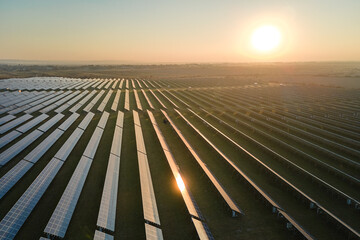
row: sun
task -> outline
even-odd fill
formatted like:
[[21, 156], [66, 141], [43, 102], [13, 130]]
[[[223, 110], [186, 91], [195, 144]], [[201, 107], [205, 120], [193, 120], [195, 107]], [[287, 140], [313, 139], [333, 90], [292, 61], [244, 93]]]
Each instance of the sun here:
[[271, 51], [275, 49], [280, 45], [281, 41], [281, 34], [280, 30], [276, 27], [271, 25], [264, 25], [254, 30], [251, 37], [251, 42], [254, 49], [260, 52], [266, 53]]

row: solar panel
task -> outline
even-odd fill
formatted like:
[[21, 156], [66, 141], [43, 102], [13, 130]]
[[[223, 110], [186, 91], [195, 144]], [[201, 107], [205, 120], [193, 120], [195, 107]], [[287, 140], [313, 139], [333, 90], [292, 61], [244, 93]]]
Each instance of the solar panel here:
[[155, 94], [150, 88], [149, 90], [152, 94], [157, 100], [163, 108], [167, 109], [167, 108], [163, 103]]
[[25, 192], [14, 205], [6, 215], [0, 222], [0, 239], [13, 239], [37, 203], [40, 199], [47, 188], [48, 187], [58, 171], [62, 167], [63, 162], [53, 158], [38, 176]]
[[82, 122], [78, 125], [78, 128], [85, 130], [90, 122], [94, 116], [95, 114], [91, 112], [90, 112], [83, 118]]
[[162, 230], [161, 229], [146, 223], [145, 222], [145, 226], [146, 240], [163, 240]]
[[164, 97], [177, 108], [179, 108], [174, 102], [161, 91], [157, 91]]
[[136, 102], [137, 107], [139, 110], [143, 110], [141, 103], [139, 98], [138, 93], [135, 89], [134, 92], [133, 90]]
[[151, 222], [160, 225], [160, 221], [154, 192], [153, 187], [150, 170], [146, 153], [145, 145], [142, 133], [139, 117], [137, 112], [133, 111], [135, 130], [137, 149], [138, 160], [140, 181], [141, 185], [141, 189], [143, 208], [144, 219], [149, 222]]
[[[103, 132], [103, 130], [97, 126], [81, 158], [67, 186], [50, 219], [45, 228], [44, 232], [49, 234], [63, 238], [64, 237], [74, 211], [81, 192], [83, 187], [94, 156], [96, 151]], [[108, 114], [107, 116], [106, 112], [102, 114], [107, 120]], [[78, 130], [83, 131], [78, 128], [74, 131]], [[86, 155], [90, 157], [84, 156]]]
[[15, 116], [11, 115], [7, 115], [1, 118], [0, 119], [0, 125], [1, 125], [9, 121], [15, 119], [13, 118], [17, 118]]
[[120, 161], [120, 157], [113, 155], [115, 154], [110, 154], [106, 175], [102, 196], [101, 201], [99, 213], [97, 221], [97, 226], [113, 231], [115, 230], [115, 225], [117, 194], [119, 174]]
[[87, 176], [87, 174], [90, 168], [92, 161], [91, 159], [84, 156], [82, 156], [68, 184], [50, 219], [45, 228], [44, 232], [55, 236], [64, 237], [77, 203], [79, 197]]
[[152, 109], [155, 109], [148, 97], [146, 93], [142, 88], [141, 90], [144, 96], [147, 101], [147, 102]]
[[62, 130], [56, 129], [51, 133], [51, 134], [38, 145], [28, 154], [24, 157], [24, 159], [30, 162], [35, 163], [39, 160], [44, 153], [57, 141], [64, 132]]
[[122, 136], [123, 130], [123, 129], [117, 126], [116, 126], [114, 131], [114, 135], [112, 144], [111, 149], [111, 153], [115, 155], [120, 157], [121, 153]]
[[103, 129], [105, 129], [106, 124], [109, 116], [110, 115], [109, 113], [105, 111], [102, 115], [97, 126]]
[[192, 220], [196, 229], [199, 239], [203, 240], [210, 239], [214, 239], [211, 233], [208, 229], [207, 226], [203, 226], [206, 224], [194, 218], [192, 218]]
[[6, 164], [8, 162], [15, 156], [18, 154], [27, 147], [39, 137], [43, 134], [43, 132], [36, 130], [35, 130], [29, 134], [15, 144], [10, 147], [0, 154], [0, 166], [2, 166]]
[[33, 117], [32, 115], [26, 114], [13, 120], [12, 121], [5, 124], [0, 127], [0, 134], [2, 134], [21, 124], [26, 121]]
[[141, 152], [146, 153], [145, 144], [144, 145], [143, 135], [141, 129], [142, 128], [136, 125], [135, 126], [135, 132], [136, 140], [137, 150]]
[[118, 111], [117, 119], [116, 121], [116, 125], [122, 128], [123, 128], [124, 117], [124, 113], [120, 111]]
[[12, 141], [18, 137], [22, 135], [23, 134], [19, 132], [14, 130], [15, 131], [12, 131], [0, 138], [0, 148], [1, 148]]
[[59, 121], [64, 117], [64, 115], [60, 113], [56, 115], [46, 122], [39, 127], [37, 129], [43, 132], [46, 132], [48, 130]]
[[153, 223], [160, 225], [160, 221], [157, 208], [154, 190], [153, 191], [153, 186], [150, 171], [146, 154], [139, 152], [138, 153], [138, 157], [139, 169], [141, 188], [142, 199], [143, 207], [144, 219]]
[[118, 105], [120, 98], [121, 92], [119, 89], [116, 93], [113, 103], [111, 107], [112, 112], [113, 111], [116, 111], [118, 107]]
[[[163, 147], [163, 150], [166, 158], [172, 171], [173, 175], [177, 182], [181, 193], [188, 211], [191, 216], [195, 216], [200, 219], [202, 219], [202, 217], [200, 211], [197, 206], [196, 203], [193, 198], [192, 198], [183, 181], [181, 175], [179, 168], [171, 152], [168, 150], [169, 148], [161, 132], [161, 131], [156, 123], [155, 119], [153, 116], [152, 112], [148, 111], [147, 110], [149, 117], [153, 120], [152, 123], [154, 129], [158, 129], [154, 132], [156, 132], [157, 136], [160, 141], [160, 143], [165, 145], [167, 147]], [[162, 111], [165, 117], [167, 117], [167, 116], [166, 112]]]
[[96, 127], [90, 140], [83, 154], [83, 155], [88, 157], [89, 158], [93, 159], [94, 157], [99, 143], [104, 130], [98, 127]]
[[84, 131], [85, 130], [79, 129], [81, 128], [76, 128], [69, 138], [66, 141], [61, 148], [60, 148], [55, 156], [56, 158], [60, 160], [65, 161], [66, 159], [69, 155], [80, 138]]
[[89, 92], [87, 91], [83, 91], [83, 92], [75, 94], [75, 97], [70, 100], [69, 101], [65, 103], [60, 105], [61, 106], [57, 108], [56, 110], [55, 108], [55, 112], [60, 113], [62, 112], [68, 108], [81, 98]]
[[129, 111], [130, 109], [129, 94], [129, 90], [126, 90], [125, 93], [125, 98], [124, 109]]
[[109, 234], [103, 233], [105, 232], [101, 232], [97, 230], [96, 229], [95, 234], [93, 240], [114, 240], [114, 237]]
[[[181, 132], [172, 121], [169, 121], [171, 125], [180, 138], [186, 146], [194, 158], [198, 163], [208, 177], [220, 194], [224, 200], [233, 212], [233, 216], [237, 215], [238, 213], [243, 214], [243, 212], [236, 204], [231, 198], [221, 184], [213, 174], [204, 162], [192, 147], [188, 141], [186, 139]], [[179, 116], [185, 120], [187, 124], [195, 130], [205, 141], [209, 143], [210, 146], [217, 149], [215, 145], [212, 143], [194, 126], [177, 110], [175, 110], [179, 115]]]
[[97, 92], [93, 90], [92, 92], [91, 92], [84, 98], [78, 103], [72, 107], [69, 111], [71, 112], [75, 112], [85, 104], [85, 103]]
[[138, 79], [136, 79], [137, 82], [140, 88], [142, 88], [142, 86]]
[[109, 90], [107, 94], [99, 106], [97, 110], [101, 112], [103, 112], [105, 107], [106, 107], [107, 104], [113, 92], [112, 90]]
[[89, 102], [87, 106], [84, 106], [86, 107], [82, 110], [88, 112], [89, 112], [101, 97], [105, 92], [104, 90], [101, 90], [92, 100], [90, 103]]
[[122, 89], [124, 81], [124, 80], [123, 78], [120, 82], [119, 87], [119, 89]]
[[33, 164], [23, 160], [21, 160], [21, 161], [5, 174], [0, 180], [0, 199], [14, 186], [17, 181], [21, 179], [21, 178], [33, 165]]
[[116, 86], [119, 81], [120, 80], [115, 80], [111, 87], [113, 89], [115, 89]]

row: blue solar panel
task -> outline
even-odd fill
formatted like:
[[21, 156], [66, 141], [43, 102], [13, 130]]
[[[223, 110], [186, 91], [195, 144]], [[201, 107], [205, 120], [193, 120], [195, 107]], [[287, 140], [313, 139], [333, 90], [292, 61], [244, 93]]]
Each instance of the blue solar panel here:
[[76, 128], [75, 130], [63, 145], [58, 151], [55, 157], [63, 161], [65, 161], [82, 135], [84, 131], [79, 128]]
[[44, 231], [46, 233], [61, 237], [62, 238], [64, 237], [77, 203], [79, 197], [85, 181], [92, 162], [92, 160], [84, 156], [80, 160], [60, 200], [49, 221]]
[[7, 115], [1, 118], [0, 119], [0, 125], [1, 125], [17, 117], [14, 116], [12, 115]]
[[27, 132], [29, 130], [34, 127], [41, 122], [47, 118], [48, 118], [48, 115], [44, 114], [41, 114], [41, 115], [35, 118], [23, 125], [17, 128], [16, 130], [23, 133]]
[[23, 160], [22, 160], [5, 174], [0, 180], [0, 199], [14, 186], [17, 181], [21, 179], [21, 178], [33, 165], [33, 164]]
[[44, 133], [35, 129], [34, 131], [9, 148], [0, 154], [0, 166], [3, 165], [4, 165], [8, 162], [15, 156], [18, 154], [27, 147], [39, 137]]
[[66, 131], [80, 115], [77, 113], [73, 113], [68, 119], [61, 124], [58, 128], [64, 131]]
[[0, 223], [0, 239], [13, 239], [37, 203], [40, 199], [60, 168], [62, 166], [63, 162], [53, 158], [49, 163], [20, 198], [14, 205], [2, 220]]
[[36, 163], [45, 153], [60, 137], [64, 132], [58, 129], [56, 129], [45, 139], [35, 148], [28, 154], [23, 158], [29, 162]]
[[21, 135], [23, 134], [19, 132], [14, 130], [0, 138], [0, 148], [1, 148], [15, 139]]
[[26, 121], [33, 117], [32, 115], [27, 114], [25, 115], [24, 115], [15, 119], [12, 121], [5, 124], [0, 127], [0, 134], [2, 134], [21, 124]]

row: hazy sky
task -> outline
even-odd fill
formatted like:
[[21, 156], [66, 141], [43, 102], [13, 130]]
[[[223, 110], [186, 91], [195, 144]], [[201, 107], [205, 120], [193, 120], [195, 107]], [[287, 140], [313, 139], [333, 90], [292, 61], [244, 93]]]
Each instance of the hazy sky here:
[[[180, 62], [236, 62], [259, 61], [360, 61], [360, 0], [255, 0], [249, 1], [231, 0], [177, 0], [135, 0], [129, 1], [101, 0], [64, 0], [60, 1], [48, 0], [0, 0], [0, 59], [46, 60], [57, 61], [118, 61], [139, 63]], [[250, 44], [251, 33], [257, 26], [272, 24], [279, 28], [283, 37], [281, 45], [275, 53], [268, 55], [255, 53]]]

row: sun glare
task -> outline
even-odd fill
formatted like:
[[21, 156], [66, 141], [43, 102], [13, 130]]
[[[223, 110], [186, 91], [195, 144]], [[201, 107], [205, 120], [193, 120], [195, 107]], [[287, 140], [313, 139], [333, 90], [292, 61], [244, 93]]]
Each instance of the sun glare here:
[[185, 189], [185, 185], [180, 175], [180, 173], [176, 178], [177, 184], [181, 192], [183, 192]]
[[274, 26], [268, 25], [264, 26], [262, 26], [258, 28], [252, 33], [251, 40], [252, 45], [257, 51], [262, 52], [268, 52], [277, 48], [279, 45], [281, 41], [281, 34], [278, 28]]

